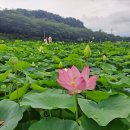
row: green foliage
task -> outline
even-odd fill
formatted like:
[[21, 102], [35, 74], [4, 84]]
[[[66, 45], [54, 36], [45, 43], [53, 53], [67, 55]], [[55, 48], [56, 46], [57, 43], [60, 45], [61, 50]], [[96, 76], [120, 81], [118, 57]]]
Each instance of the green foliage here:
[[[114, 43], [110, 42], [98, 43], [89, 43], [89, 47], [91, 48], [91, 56], [87, 60], [84, 56], [83, 50], [86, 46], [86, 43], [79, 44], [54, 43], [48, 45], [43, 43], [40, 41], [27, 41], [17, 40], [13, 41], [5, 40], [0, 40], [0, 45], [7, 46], [0, 53], [0, 130], [37, 130], [35, 129], [56, 130], [58, 129], [63, 130], [70, 130], [126, 130], [130, 129], [130, 108], [129, 110], [130, 102], [130, 75], [129, 70], [130, 66], [128, 57], [129, 53], [130, 44], [126, 42], [122, 42]], [[91, 91], [84, 91], [77, 95], [78, 99], [78, 113], [79, 119], [75, 122], [76, 105], [74, 96], [68, 94], [66, 90], [62, 88], [57, 82], [58, 74], [58, 69], [72, 67], [70, 66], [75, 65], [81, 71], [85, 65], [90, 67], [90, 76], [97, 74], [98, 78], [95, 90]], [[18, 60], [17, 64], [10, 64], [9, 60], [13, 57], [18, 57], [13, 59]], [[104, 54], [107, 58], [107, 60], [103, 61]], [[38, 50], [42, 45], [42, 53]]]
[[4, 44], [0, 44], [0, 52], [3, 52], [7, 50], [7, 46]]
[[23, 97], [23, 95], [27, 92], [28, 86], [26, 85], [22, 87], [17, 89], [11, 93], [9, 97], [11, 101], [12, 100], [13, 100]]
[[65, 94], [53, 93], [55, 92], [51, 93], [46, 91], [42, 93], [37, 93], [35, 92], [29, 93], [25, 96], [24, 97], [21, 103], [21, 106], [31, 106], [33, 108], [51, 109], [62, 108], [69, 108], [74, 107], [74, 97], [72, 96], [67, 95], [69, 94]]
[[30, 64], [27, 62], [23, 61], [20, 61], [16, 64], [16, 68], [20, 70], [23, 69], [30, 67]]
[[126, 130], [128, 130], [128, 126], [124, 124], [123, 123], [123, 122], [118, 119], [116, 119], [111, 122], [106, 126], [99, 126], [96, 122], [91, 119], [84, 116], [83, 115], [80, 119], [80, 129], [78, 130], [88, 130], [86, 129], [91, 130], [123, 130], [121, 129]]
[[97, 102], [102, 101], [100, 100], [106, 99], [110, 97], [112, 95], [119, 94], [116, 92], [105, 92], [97, 90], [98, 91], [87, 91], [86, 93], [86, 97]]
[[3, 82], [8, 76], [10, 74], [11, 70], [8, 70], [4, 73], [0, 74], [0, 82]]
[[112, 96], [107, 99], [101, 101], [97, 104], [94, 102], [90, 100], [83, 99], [79, 99], [79, 104], [81, 108], [85, 115], [94, 120], [101, 126], [105, 126], [111, 121], [116, 118], [127, 118], [130, 112], [129, 110], [130, 102], [130, 98], [126, 96], [116, 95], [118, 96]]
[[46, 118], [48, 119], [44, 118], [38, 122], [37, 122], [30, 127], [29, 130], [37, 130], [35, 129], [42, 130], [78, 130], [78, 126], [77, 126], [76, 122], [75, 122], [71, 120], [67, 120], [55, 118], [54, 117], [52, 118]]
[[8, 100], [4, 100], [0, 101], [0, 120], [2, 120], [4, 122], [2, 126], [0, 126], [0, 130], [15, 130], [13, 129], [17, 126], [19, 119], [20, 121], [23, 115], [22, 109], [20, 108], [18, 104], [12, 101]]
[[48, 88], [44, 88], [34, 83], [32, 85], [31, 83], [31, 87], [33, 90], [42, 91], [46, 91], [47, 89]]

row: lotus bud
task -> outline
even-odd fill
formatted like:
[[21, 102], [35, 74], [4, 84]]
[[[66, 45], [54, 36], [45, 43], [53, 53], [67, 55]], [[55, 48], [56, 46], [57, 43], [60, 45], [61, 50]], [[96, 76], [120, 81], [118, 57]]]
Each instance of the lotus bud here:
[[11, 57], [9, 60], [9, 62], [13, 65], [17, 64], [18, 62], [18, 58], [16, 57]]
[[34, 62], [32, 62], [31, 66], [32, 64], [32, 66], [36, 66]]
[[102, 61], [105, 61], [107, 60], [107, 58], [104, 54], [102, 59], [104, 60]]
[[91, 50], [89, 46], [90, 45], [87, 45], [84, 50], [84, 56], [88, 58], [89, 57], [91, 56]]
[[61, 61], [58, 66], [58, 68], [63, 68], [63, 63]]

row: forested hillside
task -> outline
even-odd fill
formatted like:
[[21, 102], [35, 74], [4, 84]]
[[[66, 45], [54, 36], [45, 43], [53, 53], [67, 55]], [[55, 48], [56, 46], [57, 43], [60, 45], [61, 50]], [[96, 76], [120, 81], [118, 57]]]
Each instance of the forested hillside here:
[[35, 39], [35, 38], [39, 39], [43, 39], [45, 33], [46, 37], [47, 36], [51, 35], [55, 41], [75, 41], [79, 42], [86, 41], [103, 41], [108, 40], [113, 41], [130, 40], [130, 38], [124, 38], [119, 36], [115, 36], [111, 34], [107, 34], [107, 33], [101, 31], [93, 32], [92, 30], [85, 27], [84, 28], [83, 22], [74, 18], [64, 18], [58, 15], [53, 14], [45, 11], [39, 10], [35, 11], [34, 9], [33, 11], [22, 9], [10, 10], [6, 9], [0, 11], [0, 35], [5, 35], [9, 36], [9, 34], [10, 34], [16, 38], [24, 38]]

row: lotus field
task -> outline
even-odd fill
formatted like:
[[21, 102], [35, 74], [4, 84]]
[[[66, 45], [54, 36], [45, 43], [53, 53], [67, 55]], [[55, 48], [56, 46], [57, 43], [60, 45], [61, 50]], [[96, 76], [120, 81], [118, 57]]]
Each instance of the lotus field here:
[[0, 130], [130, 130], [130, 43], [122, 42], [113, 43], [108, 41], [97, 43], [56, 43], [46, 44], [39, 41], [27, 41], [17, 40], [13, 41], [5, 40], [0, 40]]

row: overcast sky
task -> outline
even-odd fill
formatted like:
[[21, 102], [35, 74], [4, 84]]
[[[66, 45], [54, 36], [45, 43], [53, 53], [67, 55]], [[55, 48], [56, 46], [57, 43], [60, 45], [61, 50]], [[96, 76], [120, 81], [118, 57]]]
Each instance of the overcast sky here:
[[34, 10], [42, 9], [43, 10], [57, 14], [58, 14], [64, 17], [72, 17], [77, 18], [83, 21], [85, 26], [93, 30], [98, 30], [100, 29], [106, 32], [111, 33], [111, 32], [117, 35], [128, 36], [130, 36], [130, 0], [0, 0], [0, 8], [2, 9], [6, 8], [13, 9], [18, 8], [22, 8]]

